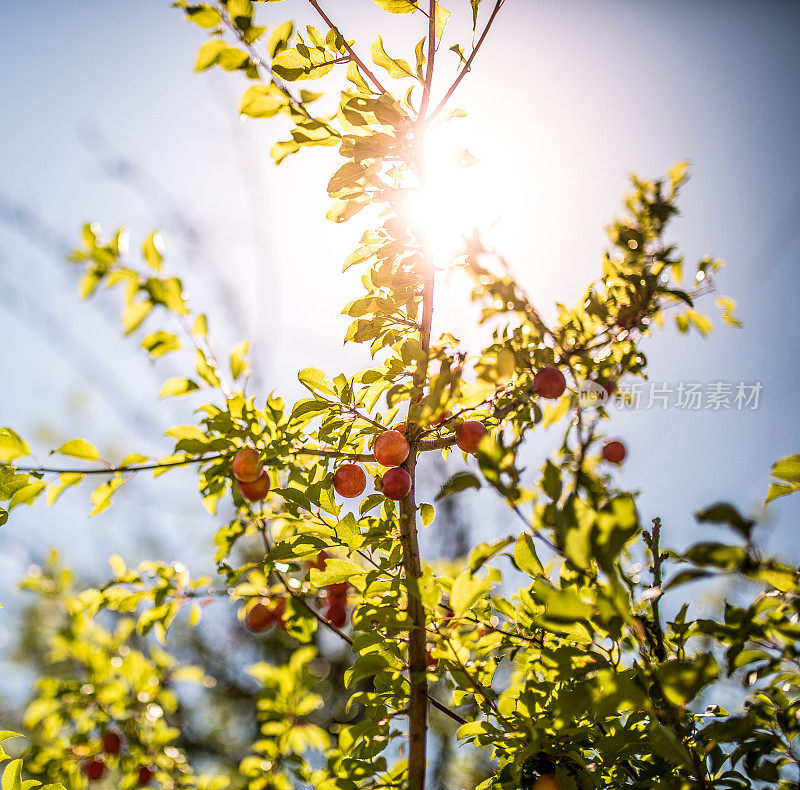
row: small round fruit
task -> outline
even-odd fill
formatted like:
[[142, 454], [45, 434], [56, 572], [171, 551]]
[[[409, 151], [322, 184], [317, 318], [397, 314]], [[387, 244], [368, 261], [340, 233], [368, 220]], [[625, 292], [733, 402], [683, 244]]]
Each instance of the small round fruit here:
[[412, 483], [411, 478], [406, 470], [399, 467], [395, 467], [388, 470], [383, 476], [381, 489], [384, 496], [393, 500], [401, 500], [410, 492]]
[[533, 381], [534, 388], [541, 397], [549, 399], [557, 399], [562, 395], [566, 387], [566, 380], [563, 373], [556, 366], [546, 366], [538, 371], [535, 375]]
[[469, 420], [462, 423], [456, 428], [455, 435], [456, 445], [463, 451], [467, 453], [475, 453], [481, 440], [486, 435], [487, 430], [481, 422], [474, 420]]
[[106, 767], [104, 762], [100, 757], [95, 757], [85, 763], [83, 769], [84, 774], [89, 781], [98, 781], [103, 778], [106, 772]]
[[603, 388], [607, 394], [608, 398], [611, 398], [616, 390], [616, 383], [612, 380], [602, 379], [598, 379], [598, 384], [603, 387]]
[[334, 488], [339, 495], [346, 498], [352, 498], [357, 497], [363, 493], [366, 487], [366, 475], [363, 469], [359, 465], [352, 463], [348, 463], [339, 467], [334, 474]]
[[116, 755], [121, 751], [122, 743], [121, 737], [118, 732], [110, 731], [105, 731], [102, 736], [102, 748], [105, 753], [111, 755]]
[[622, 463], [626, 456], [626, 449], [624, 444], [621, 441], [613, 440], [606, 443], [602, 449], [602, 456], [607, 462], [618, 464]]
[[150, 767], [146, 766], [140, 766], [138, 773], [138, 786], [148, 786], [153, 776], [154, 771]]
[[382, 465], [388, 467], [394, 467], [398, 466], [404, 462], [408, 456], [410, 451], [409, 443], [402, 434], [395, 430], [387, 430], [376, 439], [373, 450], [377, 462]]
[[275, 623], [275, 616], [270, 607], [263, 603], [259, 602], [254, 605], [247, 613], [245, 620], [247, 626], [252, 632], [261, 633], [269, 629]]
[[342, 604], [346, 604], [349, 584], [347, 581], [343, 582], [335, 583], [327, 586], [327, 600], [332, 603], [335, 602]]
[[333, 602], [326, 612], [326, 618], [334, 627], [341, 628], [346, 624], [347, 618], [347, 611], [345, 606], [337, 602]]
[[248, 500], [254, 502], [263, 500], [266, 496], [270, 489], [270, 484], [269, 477], [266, 471], [262, 471], [260, 475], [256, 480], [249, 482], [239, 482], [239, 488], [242, 496]]
[[243, 447], [235, 453], [232, 463], [232, 471], [237, 480], [241, 482], [248, 483], [255, 481], [262, 475], [264, 463], [259, 460], [259, 455], [258, 451], [251, 447]]
[[561, 790], [561, 787], [554, 774], [543, 774], [535, 780], [532, 786], [532, 790]]
[[430, 650], [427, 653], [426, 661], [428, 669], [432, 670], [436, 669], [438, 665], [438, 661], [432, 654]]

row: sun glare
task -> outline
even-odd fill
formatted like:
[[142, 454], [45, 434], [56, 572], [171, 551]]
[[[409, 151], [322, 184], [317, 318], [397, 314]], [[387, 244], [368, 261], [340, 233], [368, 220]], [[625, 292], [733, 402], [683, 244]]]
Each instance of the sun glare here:
[[410, 196], [405, 209], [413, 223], [423, 231], [437, 268], [446, 267], [456, 255], [465, 249], [465, 239], [470, 237], [474, 231], [484, 231], [496, 221], [497, 207], [491, 205], [480, 162], [453, 136], [451, 125], [447, 124], [428, 131], [423, 154], [425, 184]]

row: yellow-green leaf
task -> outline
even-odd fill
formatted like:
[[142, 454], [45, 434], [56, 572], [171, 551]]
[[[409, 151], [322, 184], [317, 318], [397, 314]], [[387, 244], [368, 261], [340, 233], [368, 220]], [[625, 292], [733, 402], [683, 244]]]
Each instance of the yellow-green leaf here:
[[84, 460], [94, 461], [100, 459], [100, 453], [92, 444], [85, 440], [81, 439], [74, 439], [64, 444], [58, 449], [51, 451], [51, 455], [56, 453]]
[[30, 447], [15, 431], [8, 427], [0, 428], [0, 461], [5, 462], [9, 462], [21, 457], [26, 456], [30, 454]]

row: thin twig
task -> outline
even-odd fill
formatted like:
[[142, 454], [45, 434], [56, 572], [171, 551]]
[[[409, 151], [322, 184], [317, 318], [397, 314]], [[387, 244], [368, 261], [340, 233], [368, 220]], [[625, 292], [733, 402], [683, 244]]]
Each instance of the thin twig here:
[[334, 31], [342, 40], [347, 51], [352, 59], [362, 71], [366, 77], [371, 80], [380, 93], [384, 94], [388, 92], [375, 75], [364, 63], [358, 56], [336, 26], [333, 23], [320, 6], [317, 0], [309, 0], [310, 5], [314, 8], [329, 27], [329, 29]]
[[463, 68], [443, 98], [433, 111], [427, 120], [429, 121], [436, 117], [444, 108], [451, 97], [459, 85], [471, 68], [472, 63], [487, 36], [490, 29], [505, 0], [496, 0], [495, 6], [485, 28], [476, 45], [466, 62]]

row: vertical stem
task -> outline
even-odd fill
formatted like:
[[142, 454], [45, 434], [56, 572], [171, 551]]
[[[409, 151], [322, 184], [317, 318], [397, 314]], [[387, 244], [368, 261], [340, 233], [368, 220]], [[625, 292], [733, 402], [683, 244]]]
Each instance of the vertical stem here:
[[418, 117], [423, 122], [429, 106], [433, 77], [436, 46], [435, 25], [436, 20], [437, 0], [430, 0], [429, 5], [428, 53], [426, 74], [423, 87], [423, 92]]
[[[419, 449], [419, 437], [415, 436], [411, 439], [409, 456], [404, 465], [411, 478], [411, 488], [408, 494], [400, 503], [400, 529], [407, 597], [407, 613], [410, 621], [409, 642], [409, 670], [410, 692], [408, 714], [409, 728], [408, 781], [409, 790], [424, 790], [426, 775], [426, 744], [428, 724], [428, 704], [426, 615], [415, 583], [422, 575], [416, 518], [415, 474]], [[420, 342], [425, 358], [414, 375], [413, 404], [422, 399], [427, 378], [433, 308], [435, 267], [426, 243], [423, 252], [424, 281], [422, 299], [422, 319], [420, 323]], [[429, 102], [434, 69], [436, 0], [430, 0], [430, 13], [428, 37], [428, 63], [419, 115], [418, 129], [422, 129]], [[424, 188], [425, 177], [421, 145], [422, 141], [417, 139], [417, 162], [420, 184]]]
[[[404, 465], [411, 478], [412, 484], [408, 494], [400, 503], [400, 527], [408, 605], [407, 613], [411, 623], [409, 638], [409, 678], [411, 686], [409, 705], [409, 748], [408, 773], [410, 790], [424, 790], [426, 770], [426, 746], [428, 707], [426, 632], [426, 618], [424, 608], [412, 579], [416, 581], [422, 576], [416, 517], [415, 477], [420, 437], [415, 436], [411, 439], [409, 456]], [[413, 403], [421, 400], [427, 378], [432, 318], [435, 269], [427, 248], [424, 252], [424, 276], [422, 320], [420, 326], [420, 342], [425, 355], [424, 361], [415, 373]]]
[[424, 609], [414, 582], [421, 577], [421, 564], [418, 545], [416, 518], [415, 485], [415, 474], [417, 451], [412, 442], [411, 452], [404, 466], [413, 480], [410, 492], [400, 503], [400, 525], [407, 596], [407, 613], [410, 621], [408, 665], [409, 669], [410, 695], [408, 712], [409, 732], [408, 780], [410, 790], [424, 790], [426, 769], [426, 746], [428, 707], [426, 636], [426, 621]]
[[657, 597], [651, 599], [651, 609], [656, 640], [656, 648], [657, 656], [660, 661], [666, 660], [666, 653], [663, 632], [660, 619], [659, 602], [662, 583], [662, 562], [660, 550], [660, 542], [661, 520], [659, 516], [652, 520], [653, 524], [652, 534], [648, 536], [646, 532], [644, 538], [651, 553], [652, 559], [653, 586], [659, 590]]

